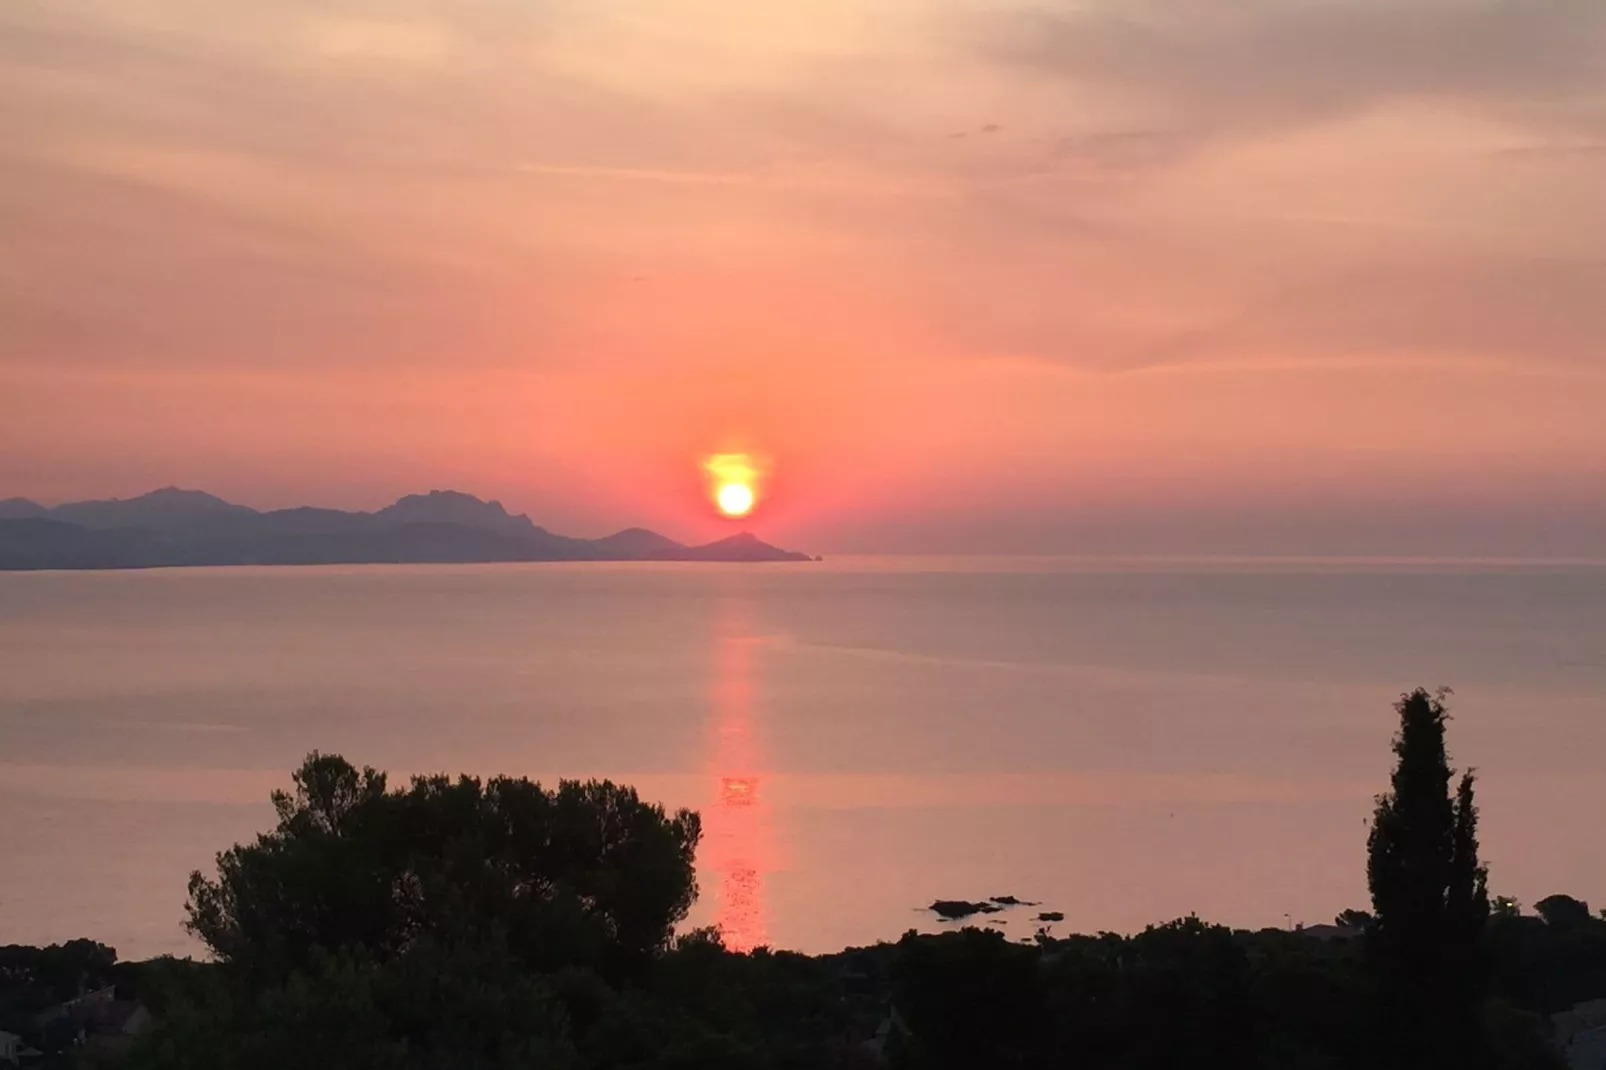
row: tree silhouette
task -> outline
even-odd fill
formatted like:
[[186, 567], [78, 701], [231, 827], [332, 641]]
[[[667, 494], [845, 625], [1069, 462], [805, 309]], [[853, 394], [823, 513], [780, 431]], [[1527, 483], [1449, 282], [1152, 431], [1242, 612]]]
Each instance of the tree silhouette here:
[[697, 892], [692, 860], [701, 829], [695, 812], [670, 814], [639, 799], [634, 790], [607, 782], [561, 782], [552, 791], [523, 778], [419, 777], [406, 790], [387, 790], [385, 775], [315, 751], [294, 775], [294, 793], [275, 792], [276, 829], [218, 855], [215, 879], [196, 871], [190, 879], [187, 926], [220, 960], [263, 978], [308, 966], [317, 953], [353, 949], [384, 963], [423, 939], [503, 942], [525, 965], [545, 969], [579, 966], [627, 973], [667, 946], [675, 923], [683, 919]]
[[1473, 772], [1466, 771], [1453, 795], [1445, 742], [1447, 715], [1444, 690], [1432, 695], [1419, 688], [1399, 699], [1400, 729], [1393, 746], [1397, 760], [1390, 791], [1379, 797], [1369, 840], [1368, 879], [1374, 907], [1374, 924], [1369, 928], [1367, 949], [1382, 999], [1382, 1025], [1392, 1057], [1402, 1065], [1470, 1065], [1479, 1048], [1479, 1014], [1486, 981], [1480, 960], [1479, 940], [1490, 909], [1486, 885], [1487, 871], [1479, 860]]
[[1589, 925], [1595, 920], [1591, 914], [1588, 903], [1565, 894], [1557, 894], [1546, 897], [1535, 904], [1535, 909], [1547, 924], [1561, 930], [1582, 928]]
[[1334, 919], [1334, 925], [1364, 932], [1372, 926], [1374, 919], [1371, 913], [1357, 909], [1347, 909], [1338, 913]]

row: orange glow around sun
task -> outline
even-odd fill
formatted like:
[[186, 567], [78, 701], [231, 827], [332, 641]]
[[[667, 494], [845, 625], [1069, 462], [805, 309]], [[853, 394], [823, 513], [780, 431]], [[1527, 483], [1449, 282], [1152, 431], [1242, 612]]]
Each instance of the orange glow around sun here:
[[743, 517], [751, 513], [757, 501], [756, 483], [758, 475], [757, 466], [747, 454], [719, 454], [708, 458], [704, 466], [710, 478], [714, 503], [723, 515], [733, 518]]

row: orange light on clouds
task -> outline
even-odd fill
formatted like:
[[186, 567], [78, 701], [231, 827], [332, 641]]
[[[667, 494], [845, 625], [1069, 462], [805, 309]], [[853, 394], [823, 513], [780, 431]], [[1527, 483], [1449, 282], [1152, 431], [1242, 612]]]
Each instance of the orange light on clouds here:
[[758, 466], [749, 455], [742, 453], [715, 454], [705, 461], [704, 468], [710, 478], [712, 497], [720, 512], [727, 517], [737, 518], [750, 514], [758, 499], [757, 481], [760, 473]]

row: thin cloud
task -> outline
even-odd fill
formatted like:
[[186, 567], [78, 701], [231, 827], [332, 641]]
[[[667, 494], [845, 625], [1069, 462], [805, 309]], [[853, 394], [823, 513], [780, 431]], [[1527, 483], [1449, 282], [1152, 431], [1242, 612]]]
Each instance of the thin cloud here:
[[1511, 146], [1497, 150], [1496, 155], [1506, 157], [1527, 158], [1588, 159], [1606, 159], [1606, 140], [1590, 140], [1586, 141], [1557, 141]]
[[993, 57], [1078, 82], [1099, 84], [1203, 127], [1258, 126], [1308, 122], [1345, 115], [1402, 98], [1439, 97], [1497, 107], [1529, 121], [1588, 124], [1600, 120], [1588, 103], [1606, 88], [1606, 5], [1594, 0], [1479, 0], [1454, 4], [1413, 1], [1386, 4], [1347, 0], [1329, 3], [1190, 4], [1139, 0], [1088, 7], [1058, 3], [1023, 14], [995, 17], [989, 48]]
[[573, 165], [528, 162], [515, 165], [514, 170], [520, 173], [564, 177], [608, 179], [612, 180], [705, 185], [739, 185], [754, 182], [754, 176], [744, 173], [599, 166], [591, 165]]
[[338, 62], [354, 61], [426, 69], [440, 69], [449, 66], [462, 53], [462, 46], [450, 28], [438, 22], [420, 19], [383, 19], [336, 17], [314, 19], [306, 31], [306, 45], [312, 54], [321, 59]]
[[1244, 364], [1244, 354], [1298, 352], [1300, 357], [1249, 361], [1255, 366], [1307, 365], [1356, 366], [1409, 360], [1498, 370], [1600, 376], [1596, 339], [1606, 334], [1606, 313], [1596, 295], [1606, 291], [1606, 264], [1543, 258], [1521, 260], [1502, 258], [1480, 262], [1370, 263], [1284, 287], [1248, 302], [1214, 322], [1166, 337], [1116, 360], [1110, 370], [1133, 373], [1182, 366]]
[[1065, 135], [1056, 140], [1048, 152], [1048, 160], [1056, 174], [1068, 169], [1076, 173], [1128, 174], [1172, 162], [1192, 150], [1198, 139], [1181, 131], [1139, 128], [1105, 130]]

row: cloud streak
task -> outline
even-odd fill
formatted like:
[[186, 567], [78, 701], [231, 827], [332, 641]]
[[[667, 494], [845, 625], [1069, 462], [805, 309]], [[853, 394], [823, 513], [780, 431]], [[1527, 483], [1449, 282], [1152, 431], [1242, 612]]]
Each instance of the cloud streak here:
[[1606, 82], [1606, 7], [1593, 0], [1258, 0], [1243, 3], [1161, 0], [1123, 0], [1086, 5], [1052, 4], [991, 18], [990, 54], [1067, 80], [1104, 86], [1197, 128], [1240, 129], [1320, 121], [1403, 100], [1436, 98], [1476, 107], [1491, 107], [1519, 121], [1599, 130]]
[[584, 179], [595, 179], [676, 184], [713, 185], [739, 185], [754, 181], [753, 175], [735, 173], [663, 170], [659, 169], [556, 164], [527, 162], [515, 165], [514, 170], [522, 174]]

